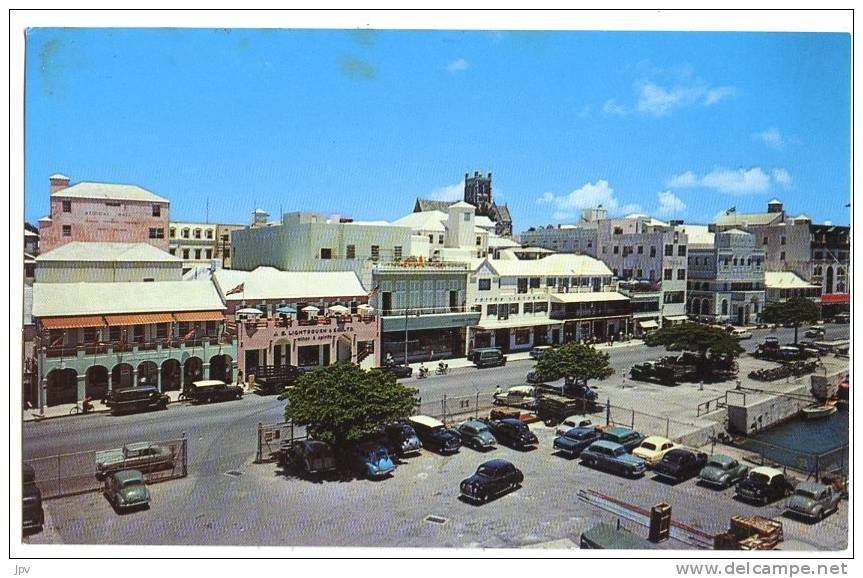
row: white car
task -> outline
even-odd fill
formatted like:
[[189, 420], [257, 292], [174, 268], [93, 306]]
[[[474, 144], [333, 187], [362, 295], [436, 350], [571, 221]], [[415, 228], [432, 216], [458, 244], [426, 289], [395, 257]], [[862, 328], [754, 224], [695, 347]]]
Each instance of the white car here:
[[571, 428], [588, 428], [592, 426], [591, 420], [579, 415], [574, 415], [566, 418], [559, 424], [556, 430], [556, 436], [564, 436]]
[[524, 409], [534, 409], [537, 403], [536, 394], [536, 389], [532, 386], [512, 386], [507, 391], [493, 394], [493, 403], [496, 405], [503, 405], [512, 407], [516, 407]]
[[753, 334], [747, 330], [742, 328], [735, 328], [730, 331], [732, 336], [739, 340], [749, 339], [753, 337]]

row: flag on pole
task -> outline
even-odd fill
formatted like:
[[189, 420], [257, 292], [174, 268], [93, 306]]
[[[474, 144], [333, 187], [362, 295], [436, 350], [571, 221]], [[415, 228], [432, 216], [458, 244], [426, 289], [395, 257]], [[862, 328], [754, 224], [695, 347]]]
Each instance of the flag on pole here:
[[244, 291], [244, 282], [238, 285], [226, 293], [225, 296], [228, 296], [233, 294], [240, 293]]
[[195, 327], [193, 329], [188, 332], [183, 338], [184, 341], [190, 340], [194, 338], [196, 331]]
[[63, 339], [63, 338], [62, 334], [61, 336], [52, 342], [51, 341], [50, 347], [54, 347], [58, 346], [62, 343]]
[[367, 293], [368, 297], [373, 297], [380, 293], [380, 287], [381, 286], [377, 285], [372, 290]]

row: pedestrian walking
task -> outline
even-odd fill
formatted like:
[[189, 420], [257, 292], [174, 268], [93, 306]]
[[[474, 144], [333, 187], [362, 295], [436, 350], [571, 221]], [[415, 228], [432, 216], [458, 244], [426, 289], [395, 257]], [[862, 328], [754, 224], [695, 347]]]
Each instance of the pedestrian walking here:
[[243, 383], [243, 370], [241, 369], [239, 369], [237, 375], [237, 385], [242, 385]]

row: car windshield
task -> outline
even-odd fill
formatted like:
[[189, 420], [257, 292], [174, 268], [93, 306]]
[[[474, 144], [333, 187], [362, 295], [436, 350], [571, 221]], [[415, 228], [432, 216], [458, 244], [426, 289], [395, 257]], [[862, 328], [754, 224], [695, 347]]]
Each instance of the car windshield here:
[[377, 448], [369, 451], [368, 454], [369, 459], [373, 461], [382, 461], [388, 459], [388, 452], [383, 448]]
[[656, 446], [654, 443], [648, 442], [644, 442], [646, 443], [642, 443], [641, 447], [647, 450], [651, 451], [656, 450]]
[[496, 473], [496, 469], [486, 466], [480, 466], [477, 471], [477, 475], [481, 475], [489, 477], [495, 477]]
[[771, 479], [767, 476], [759, 472], [751, 472], [749, 478], [751, 480], [760, 484], [768, 484]]
[[139, 478], [131, 478], [133, 479], [128, 479], [122, 482], [122, 488], [128, 488], [142, 485], [143, 481]]
[[626, 452], [625, 448], [621, 447], [620, 447], [613, 449], [613, 455], [616, 456], [621, 456], [628, 452]]
[[811, 499], [818, 499], [818, 492], [813, 491], [808, 489], [797, 489], [795, 492], [796, 495]]
[[734, 466], [733, 462], [726, 463], [721, 461], [715, 460], [711, 460], [706, 464], [709, 466], [720, 469], [729, 469]]
[[684, 454], [678, 454], [670, 453], [666, 455], [665, 460], [672, 463], [681, 463], [685, 461], [686, 455]]
[[528, 427], [524, 424], [520, 422], [518, 422], [513, 424], [514, 429], [518, 431], [520, 433], [525, 433], [528, 431]]
[[585, 440], [590, 438], [591, 436], [590, 432], [577, 432], [570, 435], [573, 439], [580, 440]]

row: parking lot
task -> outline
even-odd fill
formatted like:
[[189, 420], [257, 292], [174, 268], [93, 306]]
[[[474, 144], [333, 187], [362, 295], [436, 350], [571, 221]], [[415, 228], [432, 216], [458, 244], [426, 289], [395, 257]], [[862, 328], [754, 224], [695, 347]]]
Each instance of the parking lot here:
[[[699, 486], [692, 480], [674, 486], [653, 479], [651, 472], [640, 479], [628, 479], [588, 468], [551, 452], [553, 428], [531, 424], [540, 441], [537, 449], [523, 453], [503, 447], [482, 454], [466, 448], [448, 458], [428, 452], [401, 462], [392, 477], [377, 482], [349, 478], [314, 481], [285, 477], [276, 464], [253, 464], [251, 454], [230, 470], [195, 469], [188, 478], [151, 485], [151, 508], [118, 516], [99, 493], [47, 501], [45, 530], [24, 540], [29, 543], [130, 544], [182, 544], [304, 546], [451, 547], [519, 548], [552, 543], [576, 546], [580, 532], [599, 521], [614, 521], [617, 516], [577, 499], [578, 490], [591, 489], [646, 509], [660, 501], [672, 505], [672, 519], [713, 535], [726, 529], [731, 515], [754, 514], [780, 518], [784, 502], [758, 508], [732, 499], [733, 489], [717, 491]], [[472, 474], [480, 463], [491, 458], [507, 458], [525, 473], [523, 487], [479, 507], [459, 499], [459, 481]], [[847, 540], [847, 503], [843, 501], [838, 512], [816, 525], [782, 517], [786, 541], [811, 550], [843, 549]], [[665, 547], [686, 548], [683, 543], [671, 541]], [[626, 523], [646, 536], [646, 528]]]

